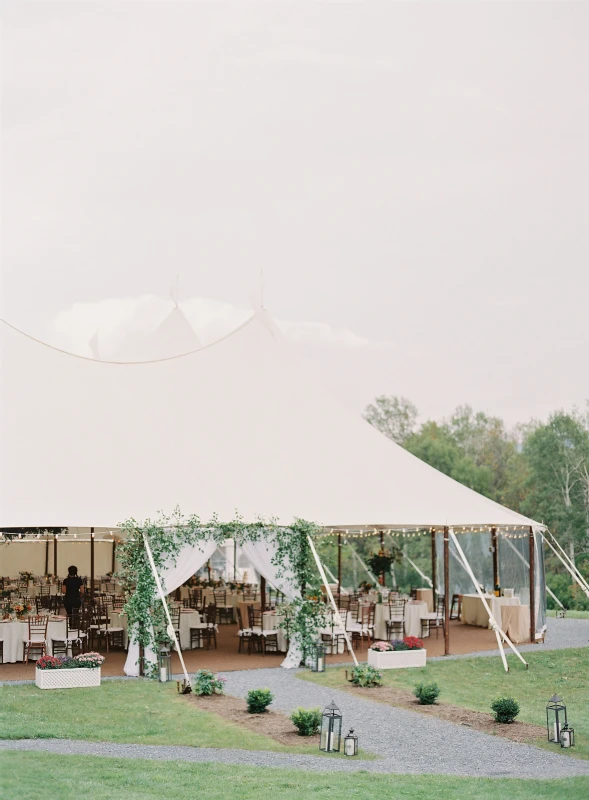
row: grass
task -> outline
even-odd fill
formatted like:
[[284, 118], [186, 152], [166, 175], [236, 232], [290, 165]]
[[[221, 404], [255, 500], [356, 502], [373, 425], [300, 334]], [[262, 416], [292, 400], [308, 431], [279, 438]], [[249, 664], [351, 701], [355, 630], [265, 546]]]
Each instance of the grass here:
[[318, 754], [314, 745], [290, 748], [264, 735], [248, 731], [212, 713], [199, 710], [177, 694], [175, 685], [146, 681], [104, 681], [100, 687], [91, 688], [43, 691], [30, 684], [0, 687], [0, 739], [37, 738], [65, 738], [122, 743], [177, 745], [309, 753]]
[[[569, 610], [565, 613], [567, 618], [580, 619], [589, 619], [589, 611], [583, 611]], [[554, 618], [556, 617], [556, 610], [547, 610], [547, 616]]]
[[[441, 688], [440, 700], [473, 710], [490, 712], [490, 703], [499, 696], [513, 696], [520, 704], [521, 710], [518, 719], [542, 726], [546, 724], [546, 703], [555, 692], [567, 703], [570, 724], [576, 729], [576, 747], [568, 751], [542, 740], [537, 743], [552, 750], [589, 759], [589, 705], [586, 700], [589, 695], [589, 648], [525, 653], [530, 666], [527, 671], [514, 655], [508, 657], [510, 672], [505, 674], [499, 657], [430, 661], [425, 668], [382, 671], [384, 685], [411, 690], [420, 682], [437, 682]], [[332, 668], [321, 674], [307, 672], [299, 674], [301, 678], [333, 687], [346, 688], [344, 668]], [[378, 689], [374, 697], [378, 699]]]
[[81, 756], [61, 756], [39, 753], [2, 752], [0, 756], [0, 795], [7, 800], [36, 800], [41, 797], [75, 800], [84, 797], [101, 800], [123, 797], [127, 800], [159, 800], [168, 797], [178, 800], [192, 800], [196, 797], [205, 797], [209, 800], [302, 800], [313, 797], [317, 800], [375, 800], [379, 798], [394, 798], [398, 800], [421, 800], [428, 797], [444, 800], [555, 800], [565, 796], [580, 798], [589, 796], [589, 778], [572, 778], [552, 781], [463, 778], [432, 776], [379, 775], [360, 772], [349, 774], [329, 774], [268, 768], [258, 768], [212, 764], [197, 765], [180, 762], [166, 762]]

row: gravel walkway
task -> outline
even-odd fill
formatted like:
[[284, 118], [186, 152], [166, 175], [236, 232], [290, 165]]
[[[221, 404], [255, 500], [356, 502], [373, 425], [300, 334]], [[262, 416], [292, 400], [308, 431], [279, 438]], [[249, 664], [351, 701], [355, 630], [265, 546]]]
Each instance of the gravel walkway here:
[[271, 707], [287, 713], [300, 706], [324, 708], [331, 700], [335, 701], [342, 711], [345, 734], [352, 726], [360, 739], [360, 746], [365, 750], [376, 754], [383, 759], [363, 768], [379, 771], [415, 774], [438, 774], [486, 777], [540, 778], [544, 779], [589, 774], [589, 761], [582, 761], [532, 746], [519, 744], [411, 711], [394, 708], [353, 695], [345, 691], [332, 689], [298, 679], [295, 672], [278, 668], [224, 673], [227, 694], [244, 697], [251, 688], [271, 688], [276, 698]]

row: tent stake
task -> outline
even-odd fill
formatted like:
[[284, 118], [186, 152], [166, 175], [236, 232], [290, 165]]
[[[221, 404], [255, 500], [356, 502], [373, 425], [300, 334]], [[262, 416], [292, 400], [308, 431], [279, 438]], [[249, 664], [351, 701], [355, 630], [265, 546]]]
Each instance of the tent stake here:
[[358, 661], [351, 644], [350, 638], [341, 618], [338, 607], [335, 602], [322, 564], [320, 560], [311, 537], [307, 533], [307, 538], [313, 554], [318, 570], [326, 588], [326, 590], [334, 611], [334, 615], [336, 623], [343, 632], [348, 648], [352, 655], [355, 665], [358, 666]]

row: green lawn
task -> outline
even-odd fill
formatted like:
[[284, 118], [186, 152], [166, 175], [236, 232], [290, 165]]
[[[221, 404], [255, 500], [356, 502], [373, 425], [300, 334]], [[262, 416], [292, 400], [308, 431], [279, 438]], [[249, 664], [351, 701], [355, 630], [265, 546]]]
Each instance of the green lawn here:
[[392, 798], [396, 800], [420, 800], [434, 797], [439, 800], [557, 800], [562, 797], [580, 798], [589, 796], [589, 779], [579, 778], [552, 781], [500, 780], [419, 776], [379, 775], [360, 772], [351, 774], [325, 774], [268, 768], [253, 768], [212, 764], [197, 765], [179, 762], [162, 762], [79, 756], [57, 756], [47, 754], [0, 752], [0, 796], [6, 800], [37, 800], [41, 797], [77, 800], [81, 797], [104, 800], [123, 797], [127, 800], [161, 800], [168, 797], [177, 800], [193, 800], [200, 797], [215, 800], [302, 800], [313, 797], [317, 800], [378, 800]]
[[[441, 688], [440, 700], [474, 710], [489, 711], [491, 703], [496, 697], [510, 695], [517, 699], [521, 707], [519, 719], [542, 726], [546, 724], [545, 705], [555, 692], [566, 701], [570, 721], [575, 729], [578, 745], [567, 752], [545, 741], [546, 748], [585, 758], [589, 757], [589, 648], [559, 650], [524, 654], [530, 665], [527, 671], [515, 656], [509, 656], [510, 672], [505, 674], [500, 657], [489, 657], [429, 662], [424, 669], [389, 670], [382, 673], [385, 685], [412, 690], [420, 681], [436, 681]], [[300, 678], [335, 687], [346, 688], [344, 668], [330, 668], [327, 672], [319, 675], [311, 672], [300, 673]], [[375, 700], [379, 689], [375, 689]]]
[[177, 694], [175, 685], [140, 680], [136, 681], [104, 681], [100, 687], [84, 689], [40, 690], [31, 684], [0, 687], [0, 738], [68, 738], [121, 743], [167, 744], [209, 747], [318, 753], [316, 746], [307, 745], [293, 750], [264, 735], [246, 730], [211, 713], [199, 710]]

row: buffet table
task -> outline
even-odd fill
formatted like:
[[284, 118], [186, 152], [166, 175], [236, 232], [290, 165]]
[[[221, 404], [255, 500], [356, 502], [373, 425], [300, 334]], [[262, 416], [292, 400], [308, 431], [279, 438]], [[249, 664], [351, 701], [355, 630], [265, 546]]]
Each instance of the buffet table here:
[[[464, 594], [462, 598], [462, 603], [461, 620], [464, 624], [487, 628], [490, 627], [489, 615], [484, 606], [482, 600], [478, 594]], [[484, 596], [498, 625], [503, 629], [502, 620], [502, 609], [505, 607], [516, 606], [520, 606], [520, 597], [496, 597], [495, 595], [485, 594]]]

